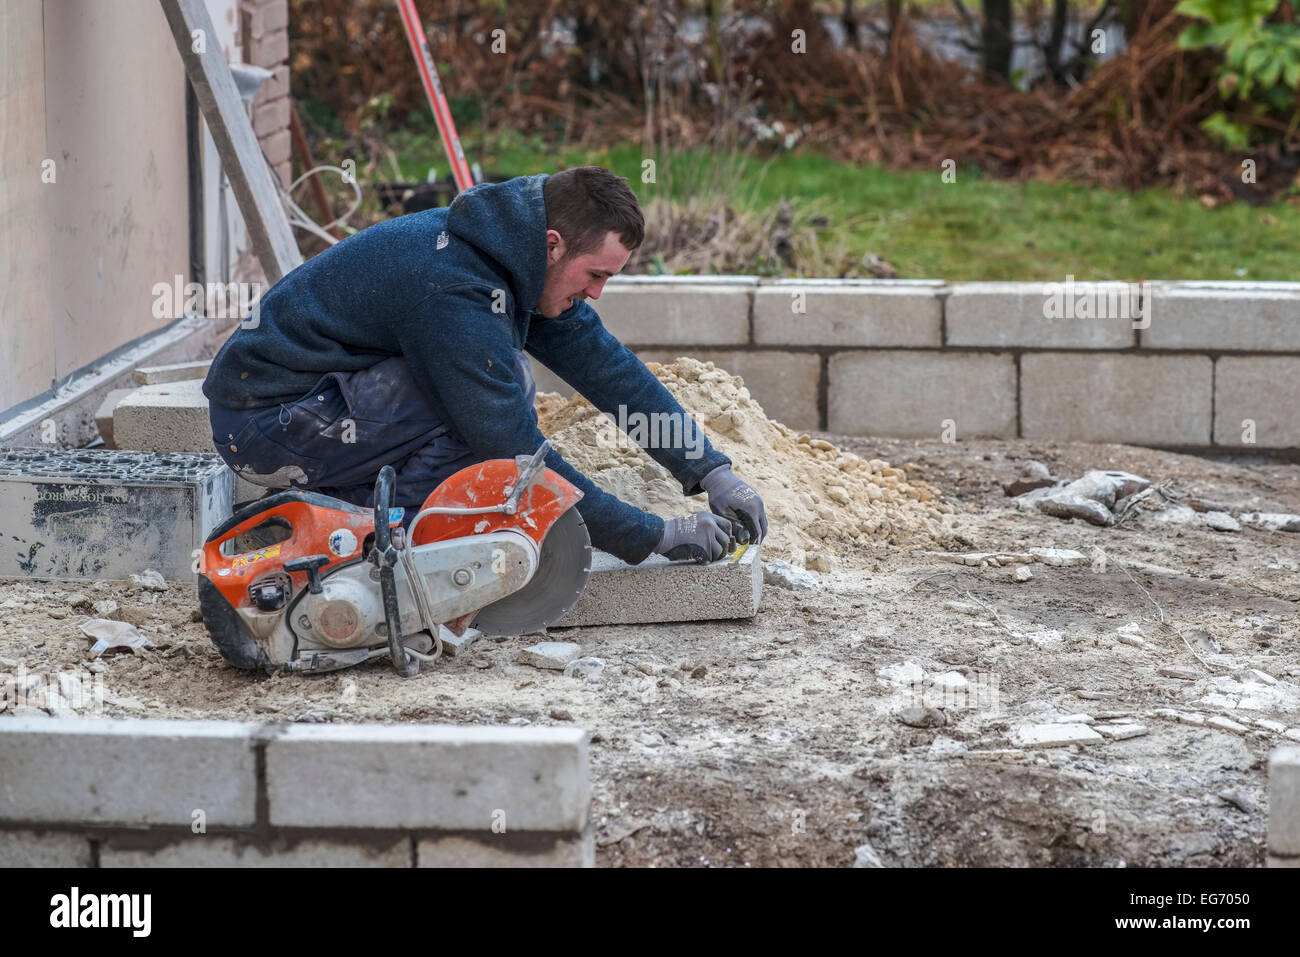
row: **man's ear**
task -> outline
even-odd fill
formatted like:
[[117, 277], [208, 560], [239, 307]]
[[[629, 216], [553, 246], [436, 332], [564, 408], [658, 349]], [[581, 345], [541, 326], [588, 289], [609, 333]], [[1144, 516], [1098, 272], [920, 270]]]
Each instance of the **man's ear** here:
[[547, 240], [548, 264], [556, 263], [563, 259], [566, 251], [566, 246], [562, 236], [559, 232], [553, 229], [548, 229], [546, 234]]

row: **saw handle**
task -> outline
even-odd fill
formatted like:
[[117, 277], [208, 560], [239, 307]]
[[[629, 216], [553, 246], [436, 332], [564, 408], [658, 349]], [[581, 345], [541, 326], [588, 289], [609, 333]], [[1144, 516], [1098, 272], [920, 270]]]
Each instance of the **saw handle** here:
[[308, 589], [311, 594], [321, 594], [323, 590], [318, 569], [332, 561], [329, 556], [319, 554], [294, 559], [285, 563], [283, 567], [286, 572], [305, 571], [308, 579]]
[[381, 592], [387, 628], [387, 637], [391, 661], [398, 674], [404, 677], [413, 677], [419, 670], [419, 661], [406, 653], [402, 639], [400, 612], [395, 581], [394, 568], [398, 560], [398, 553], [393, 544], [389, 524], [389, 515], [394, 495], [395, 471], [391, 466], [385, 466], [380, 470], [375, 487], [374, 521], [375, 543], [369, 559], [379, 570]]

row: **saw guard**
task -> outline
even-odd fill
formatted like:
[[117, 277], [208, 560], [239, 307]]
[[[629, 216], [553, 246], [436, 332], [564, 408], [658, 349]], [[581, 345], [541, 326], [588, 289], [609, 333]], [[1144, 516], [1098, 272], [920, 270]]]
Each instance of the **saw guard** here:
[[[424, 516], [414, 528], [411, 543], [416, 546], [449, 539], [510, 529], [526, 534], [540, 549], [547, 532], [556, 521], [582, 498], [583, 493], [553, 470], [543, 468], [524, 492], [513, 515], [498, 512], [464, 515], [433, 514]], [[421, 508], [474, 508], [495, 506], [504, 503], [519, 478], [520, 463], [507, 459], [493, 459], [462, 469], [441, 483], [426, 499]]]
[[[317, 555], [326, 555], [331, 561], [319, 570], [322, 577], [339, 565], [363, 558], [365, 541], [374, 532], [373, 511], [316, 493], [293, 490], [284, 492], [252, 504], [213, 532], [204, 546], [199, 572], [208, 578], [225, 600], [236, 608], [253, 606], [248, 586], [265, 573], [281, 571], [284, 564], [294, 559]], [[291, 533], [285, 540], [244, 553], [224, 554], [233, 539], [275, 518], [281, 520]], [[307, 585], [308, 577], [305, 571], [289, 573], [295, 595]], [[352, 536], [340, 536], [331, 543], [332, 534], [346, 529]], [[338, 548], [339, 540], [346, 541], [351, 548]], [[400, 518], [392, 517], [389, 524], [400, 524]]]

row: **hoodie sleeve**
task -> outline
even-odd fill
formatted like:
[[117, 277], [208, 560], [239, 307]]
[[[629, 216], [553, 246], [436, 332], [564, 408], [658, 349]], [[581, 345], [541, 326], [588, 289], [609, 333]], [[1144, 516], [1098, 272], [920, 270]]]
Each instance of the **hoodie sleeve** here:
[[731, 459], [714, 449], [696, 422], [636, 355], [605, 329], [594, 309], [587, 302], [580, 302], [552, 319], [533, 319], [526, 346], [528, 351], [602, 411], [620, 421], [620, 405], [626, 417], [634, 413], [650, 416], [667, 413], [681, 419], [681, 447], [664, 447], [653, 441], [645, 450], [680, 482], [686, 496], [702, 493], [701, 479], [718, 466], [731, 464]]
[[[507, 458], [534, 453], [545, 440], [538, 427], [536, 411], [515, 371], [516, 341], [509, 315], [492, 312], [492, 288], [478, 284], [465, 284], [445, 289], [423, 301], [408, 318], [412, 334], [404, 339], [403, 352], [418, 377], [435, 394], [448, 414], [449, 422], [479, 459]], [[577, 506], [588, 527], [593, 545], [634, 565], [644, 560], [661, 540], [664, 520], [634, 507], [605, 492], [552, 450], [545, 463], [584, 493]]]

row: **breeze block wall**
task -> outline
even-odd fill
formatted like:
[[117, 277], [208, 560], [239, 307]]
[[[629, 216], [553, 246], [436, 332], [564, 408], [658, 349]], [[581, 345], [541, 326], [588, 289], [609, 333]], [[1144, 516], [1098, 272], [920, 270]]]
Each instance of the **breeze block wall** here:
[[122, 866], [593, 866], [594, 851], [589, 819], [588, 741], [583, 728], [399, 725], [263, 724], [217, 721], [16, 717], [0, 722], [0, 867], [31, 866], [115, 867]]
[[[938, 280], [770, 280], [747, 276], [637, 277], [614, 278], [594, 305], [607, 328], [645, 360], [663, 362], [684, 355], [712, 361], [741, 377], [769, 416], [799, 429], [918, 438], [941, 437], [947, 428], [957, 436], [1133, 443], [1168, 448], [1283, 450], [1300, 440], [1300, 283], [1191, 282], [1109, 283], [948, 283]], [[535, 363], [539, 389], [569, 393], [573, 390]]]

